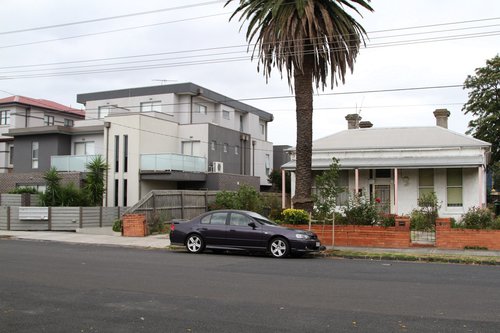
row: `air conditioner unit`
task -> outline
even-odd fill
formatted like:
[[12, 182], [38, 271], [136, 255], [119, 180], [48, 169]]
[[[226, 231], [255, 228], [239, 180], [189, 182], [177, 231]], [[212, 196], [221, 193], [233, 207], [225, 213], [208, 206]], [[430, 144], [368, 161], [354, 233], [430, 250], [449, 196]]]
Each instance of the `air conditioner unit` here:
[[213, 162], [212, 169], [213, 172], [216, 173], [223, 173], [223, 162]]

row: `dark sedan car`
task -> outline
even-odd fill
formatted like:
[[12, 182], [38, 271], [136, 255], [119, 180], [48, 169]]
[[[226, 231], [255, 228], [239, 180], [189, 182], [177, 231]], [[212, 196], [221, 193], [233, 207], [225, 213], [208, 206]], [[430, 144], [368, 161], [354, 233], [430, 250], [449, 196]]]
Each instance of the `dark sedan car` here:
[[273, 257], [280, 258], [285, 257], [291, 254], [299, 256], [306, 253], [319, 251], [324, 249], [315, 233], [308, 231], [287, 228], [280, 226], [268, 219], [254, 212], [237, 210], [218, 210], [205, 213], [189, 221], [171, 223], [170, 240], [172, 244], [185, 246], [190, 253], [201, 253], [204, 249], [221, 250], [243, 250], [251, 252], [269, 252]]

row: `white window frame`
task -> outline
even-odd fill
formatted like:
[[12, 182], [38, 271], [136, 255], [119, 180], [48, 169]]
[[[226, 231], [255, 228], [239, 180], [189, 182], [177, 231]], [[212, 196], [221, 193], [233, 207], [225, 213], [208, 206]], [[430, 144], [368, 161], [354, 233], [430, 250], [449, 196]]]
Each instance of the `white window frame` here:
[[[74, 145], [74, 155], [95, 155], [95, 142], [93, 141], [82, 141], [80, 142], [75, 142]], [[82, 154], [77, 154], [77, 146], [81, 146], [82, 144], [83, 146], [84, 153]]]
[[141, 102], [140, 105], [140, 112], [162, 112], [162, 106], [161, 101], [149, 101], [147, 102]]
[[109, 105], [102, 105], [104, 106], [99, 106], [98, 109], [97, 119], [103, 119], [108, 116], [111, 111], [111, 108], [115, 106]]
[[32, 165], [32, 169], [38, 169], [39, 165], [39, 142], [35, 141], [33, 141], [32, 144], [31, 155]]
[[228, 151], [228, 144], [226, 143], [224, 143], [223, 147], [224, 153], [227, 153]]
[[236, 145], [235, 148], [235, 155], [239, 155], [239, 146]]
[[44, 125], [47, 126], [54, 126], [55, 122], [55, 117], [51, 115], [44, 115]]
[[0, 125], [10, 125], [10, 110], [2, 110], [4, 111], [0, 111]]
[[205, 115], [207, 114], [207, 110], [208, 110], [207, 106], [202, 104], [196, 103], [196, 107], [194, 111], [196, 113], [205, 114]]
[[211, 143], [211, 150], [214, 151], [216, 150], [216, 141], [212, 140]]
[[223, 119], [230, 120], [230, 111], [226, 110], [224, 110], [223, 109], [222, 114]]
[[[447, 191], [446, 195], [447, 199], [447, 207], [451, 208], [452, 207], [463, 207], [463, 180], [463, 169], [446, 169], [446, 179]], [[460, 189], [461, 191], [461, 202], [456, 204], [451, 204], [450, 206], [449, 199], [449, 190], [452, 189]], [[451, 170], [460, 170], [460, 184], [458, 185], [451, 185], [449, 184], [448, 173]]]
[[74, 121], [73, 119], [69, 119], [65, 118], [64, 121], [64, 126], [69, 127], [74, 127]]

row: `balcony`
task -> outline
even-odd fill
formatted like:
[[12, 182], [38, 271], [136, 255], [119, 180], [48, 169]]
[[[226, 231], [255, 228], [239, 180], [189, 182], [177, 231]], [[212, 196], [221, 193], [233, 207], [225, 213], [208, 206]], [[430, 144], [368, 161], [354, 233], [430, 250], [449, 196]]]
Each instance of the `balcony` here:
[[206, 158], [195, 156], [170, 153], [165, 153], [163, 154], [141, 154], [140, 167], [140, 171], [155, 171], [153, 172], [170, 171], [195, 172], [207, 172], [207, 165]]
[[64, 172], [85, 172], [86, 170], [85, 165], [91, 162], [95, 157], [100, 155], [66, 155], [64, 156], [51, 156], [51, 167], [56, 167], [57, 171]]

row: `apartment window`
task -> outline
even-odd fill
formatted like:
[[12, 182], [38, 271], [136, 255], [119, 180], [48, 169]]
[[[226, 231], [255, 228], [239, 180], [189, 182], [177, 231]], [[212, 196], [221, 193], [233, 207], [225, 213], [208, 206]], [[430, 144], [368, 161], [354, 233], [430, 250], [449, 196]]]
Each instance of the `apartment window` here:
[[216, 147], [216, 141], [211, 141], [211, 150], [214, 151], [215, 151]]
[[226, 143], [224, 143], [223, 150], [224, 148], [224, 153], [227, 153], [228, 151], [228, 144]]
[[447, 207], [462, 207], [463, 203], [462, 192], [463, 194], [462, 181], [462, 169], [447, 169]]
[[95, 143], [92, 141], [86, 141], [84, 142], [75, 142], [74, 147], [74, 155], [95, 155]]
[[239, 153], [239, 146], [235, 146], [235, 155], [238, 155]]
[[123, 182], [123, 207], [127, 207], [127, 189], [128, 185], [127, 183], [127, 179], [124, 179]]
[[38, 169], [39, 161], [39, 143], [37, 142], [32, 142], [32, 168], [34, 169]]
[[69, 127], [73, 127], [74, 125], [74, 121], [71, 119], [64, 119], [64, 126]]
[[243, 115], [240, 115], [240, 132], [243, 132], [244, 130], [244, 119]]
[[14, 163], [14, 147], [15, 146], [11, 145], [9, 147], [9, 155], [8, 162], [9, 160], [9, 165], [13, 165]]
[[115, 165], [114, 169], [116, 173], [117, 172], [119, 171], [119, 137], [117, 134], [115, 137], [115, 155], [114, 162], [115, 160]]
[[194, 112], [197, 113], [203, 114], [207, 114], [207, 106], [200, 104], [196, 104], [195, 107]]
[[152, 101], [150, 102], [144, 102], [140, 103], [140, 111], [143, 112], [161, 112], [161, 101]]
[[123, 150], [123, 154], [124, 158], [123, 160], [124, 166], [123, 164], [124, 172], [127, 172], [128, 170], [128, 135], [124, 135], [123, 138], [123, 146], [124, 144]]
[[114, 184], [114, 205], [116, 208], [119, 204], [119, 196], [118, 198], [119, 190], [119, 180], [117, 179], [115, 179]]
[[262, 136], [263, 135], [265, 135], [265, 125], [264, 123], [260, 123], [260, 128]]
[[265, 156], [265, 174], [268, 175], [270, 174], [271, 170], [270, 160], [270, 156], [271, 155], [267, 154]]
[[46, 115], [44, 115], [44, 125], [47, 126], [53, 126], [54, 124], [54, 116]]
[[222, 113], [224, 119], [230, 120], [230, 112], [225, 110], [223, 110]]
[[99, 106], [98, 109], [98, 119], [102, 119], [108, 116], [109, 115], [111, 106]]
[[420, 169], [419, 172], [419, 198], [421, 198], [425, 195], [434, 192], [434, 170], [432, 169]]
[[10, 125], [10, 111], [6, 110], [7, 111], [0, 111], [0, 125]]

